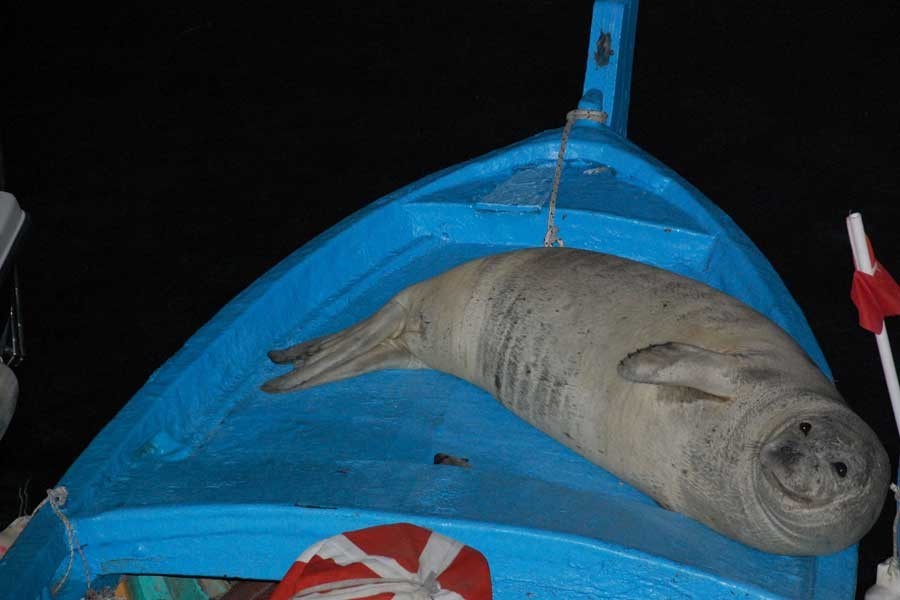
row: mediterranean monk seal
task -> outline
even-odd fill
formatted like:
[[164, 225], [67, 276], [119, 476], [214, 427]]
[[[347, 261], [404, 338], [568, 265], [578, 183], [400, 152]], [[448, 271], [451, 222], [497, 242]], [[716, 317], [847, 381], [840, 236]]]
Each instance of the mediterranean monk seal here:
[[568, 248], [540, 248], [515, 251], [474, 260], [401, 291], [372, 317], [338, 333], [268, 353], [273, 362], [294, 364], [293, 370], [262, 385], [267, 392], [298, 390], [384, 368], [431, 368], [458, 376], [493, 394], [508, 409], [562, 443], [646, 493], [668, 509], [679, 511], [726, 535], [767, 552], [798, 555], [833, 553], [859, 540], [877, 520], [889, 483], [889, 458], [872, 430], [845, 404], [835, 387], [788, 334], [750, 307], [695, 280], [623, 258]]

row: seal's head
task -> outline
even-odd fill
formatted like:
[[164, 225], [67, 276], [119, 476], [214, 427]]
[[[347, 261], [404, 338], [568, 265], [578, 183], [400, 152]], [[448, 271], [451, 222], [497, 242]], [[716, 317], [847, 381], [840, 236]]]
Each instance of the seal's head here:
[[888, 456], [874, 433], [859, 417], [843, 404], [819, 401], [813, 393], [796, 398], [767, 423], [768, 433], [754, 449], [758, 453], [753, 481], [753, 492], [766, 518], [781, 535], [778, 551], [787, 554], [828, 554], [842, 549], [856, 542], [871, 528], [881, 511], [890, 479]]
[[628, 381], [658, 385], [655, 398], [670, 408], [666, 415], [679, 421], [692, 435], [683, 436], [689, 468], [681, 470], [674, 501], [664, 497], [666, 503], [730, 536], [767, 552], [796, 555], [818, 555], [836, 552], [858, 541], [875, 523], [885, 499], [889, 481], [889, 460], [876, 435], [843, 401], [836, 389], [792, 341], [788, 346], [795, 354], [769, 351], [723, 353], [678, 341], [649, 346], [628, 355], [618, 366], [618, 374]]

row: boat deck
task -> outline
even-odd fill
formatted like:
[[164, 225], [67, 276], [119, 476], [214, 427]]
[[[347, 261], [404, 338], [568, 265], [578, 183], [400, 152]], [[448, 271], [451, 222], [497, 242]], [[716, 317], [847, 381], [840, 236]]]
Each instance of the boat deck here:
[[[380, 523], [410, 521], [437, 530], [481, 550], [490, 561], [496, 598], [700, 597], [850, 597], [855, 549], [819, 559], [767, 555], [725, 538], [689, 518], [673, 513], [515, 417], [486, 393], [452, 376], [430, 371], [385, 371], [278, 397], [261, 393], [259, 384], [284, 369], [267, 361], [265, 351], [343, 328], [367, 316], [404, 287], [475, 257], [542, 243], [558, 133], [552, 132], [436, 175], [373, 204], [297, 251], [228, 305], [158, 372], [99, 436], [63, 479], [70, 492], [67, 513], [75, 524], [92, 577], [121, 573], [155, 573], [277, 579], [308, 544], [336, 533]], [[828, 369], [801, 314], [768, 264], [730, 220], [672, 173], [617, 136], [586, 125], [573, 133], [555, 217], [566, 245], [619, 254], [701, 279], [753, 305], [791, 332], [823, 368]], [[65, 567], [66, 548], [53, 514], [43, 510], [21, 544], [44, 548], [42, 559]], [[85, 575], [75, 566], [60, 598], [77, 598], [83, 592]], [[438, 452], [469, 459], [470, 468], [432, 464]], [[60, 538], [50, 551], [39, 543], [42, 535]]]

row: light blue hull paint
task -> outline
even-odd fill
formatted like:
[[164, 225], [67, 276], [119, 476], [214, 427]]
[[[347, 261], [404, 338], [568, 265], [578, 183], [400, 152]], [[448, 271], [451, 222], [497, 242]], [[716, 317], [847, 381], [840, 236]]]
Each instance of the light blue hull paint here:
[[[426, 178], [360, 210], [298, 250], [227, 305], [159, 370], [98, 436], [62, 479], [70, 494], [65, 512], [74, 525], [96, 586], [119, 572], [279, 578], [304, 547], [336, 532], [403, 520], [433, 528], [482, 550], [491, 562], [496, 598], [851, 598], [854, 591], [856, 548], [829, 557], [795, 558], [764, 554], [727, 539], [684, 516], [661, 509], [653, 501], [514, 417], [484, 392], [448, 375], [427, 371], [376, 373], [291, 395], [272, 397], [258, 392], [258, 385], [278, 370], [264, 358], [267, 349], [344, 327], [371, 313], [401, 288], [473, 257], [541, 243], [546, 223], [546, 199], [561, 132], [553, 130]], [[625, 131], [636, 3], [596, 3], [590, 53], [598, 31], [623, 32], [614, 38], [613, 73], [592, 73], [589, 57], [583, 104], [610, 112], [610, 127], [576, 125], [570, 143], [556, 217], [566, 245], [628, 256], [702, 280], [749, 303], [788, 330], [827, 374], [827, 365], [801, 312], [767, 261], [729, 218], [674, 173], [615, 133]], [[43, 509], [0, 565], [0, 592], [11, 598], [50, 598], [50, 589], [68, 568], [68, 550], [63, 526], [51, 511]], [[77, 555], [59, 599], [80, 599], [86, 586], [86, 573]], [[470, 458], [473, 468], [462, 469], [429, 464], [437, 451]]]

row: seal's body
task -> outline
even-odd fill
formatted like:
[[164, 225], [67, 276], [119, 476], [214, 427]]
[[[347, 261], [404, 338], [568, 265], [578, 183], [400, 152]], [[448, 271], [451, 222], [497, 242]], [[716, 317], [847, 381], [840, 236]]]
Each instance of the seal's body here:
[[302, 389], [382, 368], [432, 368], [456, 375], [492, 393], [510, 410], [574, 450], [652, 496], [665, 507], [685, 513], [727, 535], [769, 552], [824, 555], [856, 542], [877, 519], [889, 481], [887, 456], [873, 432], [846, 406], [835, 388], [790, 336], [753, 309], [699, 282], [630, 260], [576, 249], [525, 249], [475, 260], [405, 289], [368, 320], [335, 334], [269, 354], [277, 362], [294, 362], [295, 370], [262, 386], [267, 392]]

